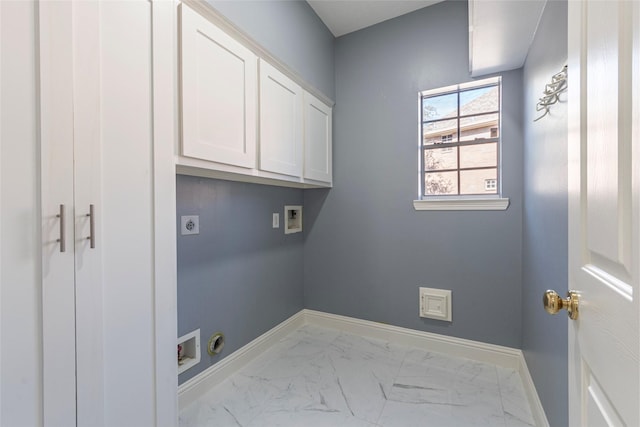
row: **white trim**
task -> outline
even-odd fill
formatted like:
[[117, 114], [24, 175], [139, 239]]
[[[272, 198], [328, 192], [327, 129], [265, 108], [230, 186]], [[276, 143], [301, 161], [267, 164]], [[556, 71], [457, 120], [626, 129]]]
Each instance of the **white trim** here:
[[453, 337], [364, 320], [316, 311], [304, 309], [305, 323], [336, 329], [361, 336], [384, 340], [393, 343], [442, 353], [456, 357], [462, 357], [513, 369], [519, 369], [521, 350], [513, 348]]
[[[293, 188], [332, 188], [331, 182], [324, 182], [303, 178], [276, 174], [256, 169], [244, 169], [239, 167], [206, 161], [177, 155], [175, 159], [176, 174], [240, 182], [245, 182], [257, 184]], [[211, 169], [212, 165], [217, 169]]]
[[240, 369], [256, 357], [268, 350], [273, 344], [305, 324], [304, 310], [302, 310], [244, 346], [189, 380], [182, 384], [178, 388], [178, 396], [179, 408], [183, 408], [193, 402], [207, 391], [219, 384], [231, 375]]
[[522, 381], [524, 390], [529, 403], [535, 425], [539, 427], [549, 427], [549, 424], [534, 383], [527, 366], [526, 360], [521, 351], [520, 362], [518, 372]]
[[473, 210], [477, 211], [482, 210], [506, 210], [509, 205], [509, 198], [454, 198], [450, 199], [413, 200], [414, 209], [418, 211], [431, 210]]
[[155, 401], [155, 427], [172, 427], [178, 424], [176, 343], [177, 331], [177, 298], [176, 187], [174, 152], [174, 145], [178, 139], [176, 125], [177, 64], [175, 60], [177, 49], [177, 21], [175, 1], [152, 0], [151, 4], [152, 18], [152, 52], [153, 105], [153, 217], [154, 290], [153, 299], [154, 321], [154, 355], [149, 359], [154, 361]]
[[445, 94], [452, 92], [456, 92], [478, 88], [484, 86], [495, 85], [499, 85], [501, 82], [501, 76], [497, 76], [479, 80], [474, 80], [463, 83], [443, 87], [420, 91], [421, 97], [438, 95]]
[[519, 373], [537, 427], [549, 427], [548, 422], [529, 371], [522, 351], [518, 349], [405, 328], [307, 309], [303, 309], [291, 317], [180, 386], [178, 390], [179, 398], [179, 405], [181, 409], [193, 402], [207, 391], [218, 384], [268, 349], [271, 345], [303, 325], [309, 324], [343, 331], [361, 336], [384, 340], [393, 343], [441, 353], [456, 357], [462, 357], [515, 370]]

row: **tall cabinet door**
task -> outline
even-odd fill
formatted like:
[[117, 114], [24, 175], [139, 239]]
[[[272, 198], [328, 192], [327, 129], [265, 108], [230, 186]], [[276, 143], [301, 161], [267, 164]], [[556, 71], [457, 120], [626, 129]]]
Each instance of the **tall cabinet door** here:
[[302, 177], [302, 137], [302, 88], [296, 83], [265, 61], [260, 59], [260, 115], [259, 124], [260, 157], [259, 168], [265, 171], [298, 177]]
[[79, 426], [90, 425], [101, 426], [104, 422], [104, 336], [102, 281], [102, 260], [104, 252], [104, 243], [99, 232], [104, 220], [101, 193], [101, 177], [102, 173], [101, 148], [103, 142], [101, 137], [100, 94], [102, 79], [100, 55], [107, 38], [102, 38], [101, 10], [104, 4], [97, 2], [74, 2], [72, 14], [73, 24], [73, 58], [74, 158], [74, 223], [73, 228], [75, 259], [76, 367], [77, 422]]
[[[101, 250], [101, 262], [103, 321], [104, 410], [106, 426], [155, 426], [155, 356], [153, 296], [154, 292], [154, 228], [153, 175], [154, 171], [153, 92], [152, 10], [155, 2], [100, 2], [100, 81], [99, 104], [100, 174], [96, 182], [100, 181], [101, 199], [96, 231]], [[88, 198], [79, 203], [83, 209], [87, 209], [92, 200]]]
[[75, 264], [74, 201], [73, 186], [74, 182], [73, 75], [73, 45], [72, 4], [68, 2], [41, 2], [39, 6], [40, 92], [41, 201], [42, 217], [42, 351], [44, 355], [42, 365], [43, 418], [46, 425], [74, 426], [76, 421]]
[[255, 168], [257, 88], [257, 58], [252, 52], [209, 21], [183, 4], [181, 8], [181, 78], [182, 155], [237, 166]]
[[[0, 426], [41, 426], [43, 416], [42, 383], [42, 330], [43, 326], [42, 295], [43, 228], [40, 219], [41, 200], [40, 195], [41, 168], [40, 159], [40, 116], [38, 83], [40, 63], [38, 53], [38, 5], [33, 1], [0, 1], [0, 279]], [[45, 247], [52, 252], [56, 250], [55, 235], [57, 231], [56, 205], [53, 206], [46, 224], [54, 229]]]

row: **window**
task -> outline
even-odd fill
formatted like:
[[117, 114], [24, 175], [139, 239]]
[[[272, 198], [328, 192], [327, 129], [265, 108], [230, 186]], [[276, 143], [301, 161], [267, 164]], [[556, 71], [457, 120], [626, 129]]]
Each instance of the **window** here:
[[485, 179], [485, 191], [491, 192], [495, 192], [495, 191], [497, 187], [497, 180], [495, 179]]
[[424, 200], [435, 197], [456, 196], [497, 195], [499, 191], [500, 167], [500, 94], [501, 86], [499, 77], [435, 90], [425, 91], [420, 94], [421, 112], [421, 181], [420, 198]]
[[442, 135], [441, 139], [441, 143], [452, 142], [453, 140], [453, 134], [449, 134], [447, 135]]

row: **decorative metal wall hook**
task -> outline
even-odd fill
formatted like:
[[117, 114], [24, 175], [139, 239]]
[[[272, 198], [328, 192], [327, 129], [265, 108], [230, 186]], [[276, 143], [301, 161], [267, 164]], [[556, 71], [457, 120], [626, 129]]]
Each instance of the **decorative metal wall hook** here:
[[545, 111], [542, 115], [533, 120], [535, 122], [546, 116], [549, 112], [550, 107], [559, 101], [559, 95], [565, 91], [568, 87], [567, 78], [567, 65], [565, 65], [561, 71], [552, 76], [551, 82], [545, 85], [543, 95], [539, 100], [536, 106], [536, 111]]

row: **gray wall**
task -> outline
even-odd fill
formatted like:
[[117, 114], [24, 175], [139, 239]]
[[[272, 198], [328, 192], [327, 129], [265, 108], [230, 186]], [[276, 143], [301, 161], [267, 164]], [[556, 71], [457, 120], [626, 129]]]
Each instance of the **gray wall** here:
[[219, 0], [206, 0], [210, 4], [271, 53], [299, 74], [310, 84], [332, 99], [336, 98], [333, 72], [334, 66], [334, 55], [333, 51], [334, 37], [305, 0], [265, 0], [259, 1]]
[[[342, 37], [336, 40], [336, 104], [334, 112], [334, 187], [331, 191], [307, 190], [304, 195], [307, 224], [304, 251], [305, 307], [318, 310], [422, 330], [519, 348], [521, 337], [521, 250], [523, 137], [522, 132], [522, 71], [503, 73], [503, 194], [512, 200], [507, 211], [475, 212], [416, 212], [411, 203], [417, 197], [418, 173], [418, 91], [470, 81], [468, 70], [468, 19], [466, 2], [448, 1]], [[423, 319], [418, 317], [418, 289], [419, 285], [453, 290], [453, 323]]]
[[566, 315], [550, 316], [544, 312], [541, 302], [543, 292], [551, 287], [563, 295], [567, 289], [567, 126], [566, 103], [554, 105], [549, 115], [534, 123], [536, 116], [535, 105], [550, 77], [560, 70], [567, 60], [567, 1], [548, 1], [524, 68], [524, 81], [526, 90], [524, 124], [525, 131], [523, 269], [523, 338], [522, 347], [531, 373], [551, 426], [568, 426], [567, 354], [567, 324]]
[[[201, 328], [202, 348], [202, 362], [179, 376], [180, 383], [194, 376], [303, 308], [303, 235], [299, 234], [285, 236], [282, 229], [271, 229], [271, 213], [282, 211], [285, 204], [302, 204], [302, 190], [198, 178], [177, 176], [177, 216], [195, 214], [200, 215], [201, 234], [197, 236], [178, 236], [178, 333], [182, 335], [197, 328]], [[285, 63], [309, 83], [331, 98], [335, 97], [334, 72], [334, 37], [305, 1], [229, 1], [211, 0], [210, 4], [272, 54]], [[226, 334], [226, 343], [222, 354], [214, 357], [208, 356], [205, 346], [210, 335], [219, 330]]]
[[[282, 226], [284, 204], [298, 205], [302, 203], [302, 190], [225, 181], [177, 175], [177, 224], [180, 231], [180, 215], [199, 215], [201, 234], [181, 236], [179, 231], [177, 241], [178, 265], [178, 331], [179, 337], [200, 327], [201, 334], [201, 363], [181, 374], [179, 378], [180, 383], [192, 377], [286, 319], [303, 308], [303, 237], [301, 233], [285, 235]], [[210, 336], [219, 330], [225, 334], [226, 344], [221, 354], [212, 357], [207, 354], [206, 344]], [[272, 229], [272, 212], [280, 212], [281, 228]]]

